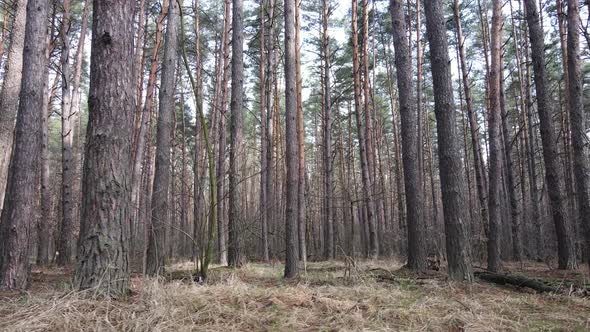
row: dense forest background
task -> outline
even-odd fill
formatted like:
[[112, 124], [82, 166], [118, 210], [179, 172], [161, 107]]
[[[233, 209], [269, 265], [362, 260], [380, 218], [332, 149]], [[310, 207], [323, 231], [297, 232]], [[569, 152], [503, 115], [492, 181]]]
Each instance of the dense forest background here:
[[2, 91], [0, 98], [0, 201], [2, 206], [0, 276], [1, 288], [25, 288], [29, 283], [29, 257], [38, 265], [76, 266], [75, 281], [80, 288], [97, 286], [97, 276], [106, 274], [110, 291], [123, 291], [130, 271], [150, 275], [162, 274], [166, 264], [188, 260], [195, 262], [195, 274], [206, 280], [209, 263], [238, 267], [250, 261], [286, 261], [285, 277], [294, 277], [310, 261], [393, 257], [416, 270], [445, 267], [452, 279], [473, 280], [473, 266], [486, 265], [490, 271], [502, 271], [503, 262], [539, 261], [558, 269], [576, 269], [589, 258], [590, 218], [586, 114], [590, 108], [590, 1], [395, 1], [205, 1], [77, 1], [5, 0], [0, 3], [0, 48]]

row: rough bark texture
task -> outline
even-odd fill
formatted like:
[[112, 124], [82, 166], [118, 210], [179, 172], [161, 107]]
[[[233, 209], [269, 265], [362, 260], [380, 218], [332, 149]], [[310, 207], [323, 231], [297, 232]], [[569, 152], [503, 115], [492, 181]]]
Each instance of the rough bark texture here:
[[298, 158], [296, 122], [297, 110], [296, 77], [295, 48], [296, 48], [295, 33], [295, 0], [285, 0], [284, 5], [285, 49], [285, 108], [286, 124], [285, 134], [286, 160], [285, 160], [287, 172], [286, 177], [286, 204], [285, 227], [286, 261], [284, 274], [285, 278], [292, 278], [298, 275], [297, 221], [298, 173]]
[[262, 239], [262, 258], [265, 262], [269, 260], [268, 241], [268, 233], [267, 182], [267, 171], [268, 167], [267, 158], [268, 149], [267, 134], [267, 125], [266, 82], [266, 52], [265, 17], [265, 0], [260, 0], [260, 18], [261, 22], [260, 39], [260, 80], [259, 84], [260, 94], [260, 135], [261, 149], [260, 160], [261, 164], [260, 183], [260, 207]]
[[[362, 200], [364, 201], [366, 214], [365, 222], [369, 225], [374, 225], [375, 215], [374, 203], [372, 197], [372, 184], [369, 172], [368, 158], [366, 151], [366, 133], [361, 118], [362, 109], [361, 104], [362, 95], [360, 77], [360, 65], [358, 57], [358, 44], [357, 9], [358, 7], [357, 0], [352, 0], [352, 27], [353, 70], [354, 88], [355, 114], [359, 144], [359, 151], [361, 162], [362, 194], [363, 194]], [[367, 251], [374, 252], [378, 252], [374, 247], [374, 243], [369, 240], [369, 244], [365, 248], [372, 247]], [[363, 234], [363, 230], [361, 227], [361, 234]]]
[[306, 176], [305, 164], [304, 117], [303, 113], [302, 90], [301, 63], [300, 49], [301, 45], [300, 34], [301, 19], [300, 12], [301, 0], [297, 0], [296, 11], [296, 62], [297, 97], [297, 118], [298, 154], [298, 217], [299, 239], [299, 258], [305, 269], [307, 260], [306, 228], [306, 203], [305, 199], [306, 185], [305, 174]]
[[332, 184], [333, 180], [332, 163], [332, 144], [331, 91], [330, 64], [331, 56], [329, 45], [330, 41], [328, 28], [329, 8], [328, 0], [322, 0], [322, 26], [323, 70], [322, 68], [323, 78], [324, 129], [323, 138], [323, 145], [324, 179], [323, 177], [325, 210], [324, 219], [324, 259], [335, 259], [334, 224], [332, 204]]
[[27, 22], [25, 30], [25, 37], [23, 57], [23, 72], [19, 98], [20, 100], [15, 128], [14, 151], [11, 158], [8, 176], [7, 192], [0, 221], [0, 289], [24, 289], [28, 287], [30, 275], [29, 256], [32, 226], [37, 214], [39, 193], [38, 186], [42, 137], [41, 126], [44, 103], [44, 96], [45, 76], [39, 73], [44, 73], [47, 66], [45, 52], [48, 2], [43, 0], [29, 0], [27, 4]]
[[[368, 174], [371, 186], [369, 186], [369, 194], [373, 196], [373, 218], [369, 218], [368, 226], [369, 236], [369, 256], [372, 258], [377, 258], [379, 251], [379, 237], [377, 231], [377, 227], [379, 216], [375, 214], [379, 211], [377, 196], [378, 193], [375, 185], [375, 158], [373, 138], [373, 130], [370, 97], [370, 79], [369, 56], [368, 46], [369, 42], [369, 10], [368, 0], [363, 0], [363, 13], [362, 62], [364, 100], [365, 136], [365, 143], [366, 147], [365, 151], [367, 163], [366, 170]], [[357, 76], [361, 72], [355, 72]]]
[[216, 166], [217, 190], [217, 201], [218, 229], [217, 227], [218, 237], [217, 241], [218, 249], [218, 258], [220, 265], [227, 265], [227, 254], [227, 221], [225, 217], [225, 203], [226, 199], [224, 190], [225, 180], [226, 139], [226, 123], [225, 125], [227, 102], [228, 87], [230, 68], [230, 52], [231, 0], [225, 0], [224, 29], [219, 64], [221, 65], [218, 80], [219, 90], [217, 96], [217, 114], [218, 118], [217, 139], [217, 162]]
[[558, 264], [560, 269], [572, 269], [577, 267], [576, 258], [570, 226], [567, 220], [564, 203], [562, 183], [560, 171], [560, 160], [557, 148], [556, 134], [552, 118], [552, 108], [550, 102], [549, 88], [546, 84], [547, 78], [545, 68], [544, 43], [544, 35], [541, 25], [536, 3], [534, 0], [525, 0], [526, 10], [526, 18], [528, 25], [535, 84], [542, 145], [543, 149], [543, 158], [545, 166], [545, 173], [552, 217], [556, 229], [558, 245]]
[[[169, 6], [169, 0], [163, 0], [161, 11], [156, 20], [156, 32], [154, 45], [152, 49], [148, 78], [145, 103], [142, 109], [140, 122], [137, 132], [137, 136], [133, 145], [132, 184], [131, 205], [130, 224], [138, 223], [140, 218], [139, 201], [142, 173], [142, 164], [144, 160], [144, 154], [146, 139], [149, 130], [149, 126], [153, 109], [154, 96], [157, 80], [157, 72], [165, 18], [167, 14]], [[139, 69], [135, 69], [143, 75], [143, 71], [140, 67]], [[138, 98], [138, 104], [142, 104]]]
[[493, 0], [493, 9], [491, 39], [491, 66], [489, 78], [489, 129], [488, 127], [490, 156], [489, 167], [489, 197], [488, 201], [489, 211], [488, 244], [487, 242], [488, 264], [488, 270], [495, 272], [501, 268], [500, 251], [500, 228], [502, 223], [500, 197], [501, 183], [502, 161], [501, 131], [500, 130], [501, 118], [500, 95], [501, 63], [501, 26], [502, 22], [501, 5], [500, 0]]
[[8, 176], [8, 170], [13, 146], [15, 123], [17, 115], [19, 95], [21, 84], [23, 61], [23, 50], [25, 39], [26, 7], [27, 0], [18, 0], [14, 2], [15, 12], [10, 35], [10, 45], [8, 51], [4, 74], [2, 91], [0, 95], [0, 210], [2, 210], [4, 201], [4, 196], [6, 191]]
[[568, 38], [567, 42], [568, 50], [567, 60], [568, 64], [569, 78], [569, 109], [571, 122], [572, 138], [572, 142], [574, 153], [574, 173], [577, 189], [579, 214], [585, 231], [587, 258], [590, 262], [590, 169], [586, 147], [587, 138], [585, 124], [581, 68], [578, 26], [579, 22], [579, 0], [568, 0]]
[[168, 204], [168, 193], [171, 169], [170, 156], [172, 133], [171, 121], [175, 110], [175, 101], [174, 97], [177, 60], [178, 1], [170, 1], [167, 22], [161, 82], [159, 96], [159, 109], [157, 125], [157, 144], [152, 203], [152, 216], [148, 234], [147, 261], [146, 274], [151, 275], [159, 275], [164, 267], [166, 255], [165, 242], [166, 237], [165, 230], [169, 222], [170, 209], [175, 207]]
[[62, 212], [60, 227], [59, 239], [57, 245], [58, 254], [56, 263], [60, 266], [64, 266], [69, 264], [72, 256], [72, 229], [75, 218], [75, 212], [73, 198], [73, 193], [75, 178], [75, 161], [73, 158], [73, 118], [71, 112], [72, 91], [71, 88], [70, 43], [70, 0], [63, 0], [63, 11], [60, 35], [62, 48], [61, 53], [61, 90], [62, 130], [61, 134], [62, 144]]
[[467, 217], [464, 207], [465, 197], [463, 185], [464, 174], [459, 145], [459, 137], [457, 133], [457, 128], [450, 67], [451, 62], [449, 58], [444, 13], [441, 0], [425, 1], [425, 11], [427, 34], [430, 47], [435, 105], [435, 112], [437, 123], [441, 189], [444, 215], [447, 257], [450, 279], [472, 281], [473, 277], [470, 248], [466, 225]]
[[242, 203], [240, 204], [243, 199], [239, 193], [238, 187], [241, 180], [241, 171], [242, 159], [244, 155], [242, 132], [244, 112], [243, 113], [244, 76], [243, 45], [244, 41], [243, 0], [233, 0], [232, 39], [232, 81], [231, 102], [230, 106], [231, 110], [231, 134], [230, 157], [229, 182], [229, 200], [228, 231], [228, 265], [235, 267], [240, 264], [240, 241], [239, 224]]
[[85, 194], [82, 203], [82, 220], [74, 285], [79, 289], [93, 289], [106, 296], [117, 296], [126, 293], [129, 280], [127, 244], [128, 240], [127, 222], [129, 214], [129, 206], [131, 178], [130, 149], [132, 132], [131, 128], [134, 108], [134, 98], [132, 70], [133, 56], [133, 21], [129, 19], [133, 12], [133, 3], [126, 0], [94, 0], [93, 5], [92, 48], [91, 57], [89, 101], [89, 117], [82, 190]]
[[[52, 200], [51, 175], [49, 152], [48, 144], [49, 140], [48, 134], [49, 130], [48, 126], [49, 108], [51, 100], [48, 94], [44, 92], [43, 99], [43, 111], [41, 117], [41, 133], [42, 137], [41, 148], [41, 168], [40, 173], [41, 179], [40, 214], [37, 219], [37, 251], [36, 264], [40, 266], [48, 265], [50, 261], [49, 247], [51, 234], [51, 225], [53, 221], [52, 210]], [[46, 46], [45, 53], [46, 61], [48, 61], [51, 51], [51, 37], [53, 34], [53, 26], [46, 36]], [[44, 82], [43, 91], [47, 92], [47, 86], [49, 78], [49, 66], [46, 66], [44, 73]], [[56, 76], [53, 83], [52, 92], [57, 88], [58, 76]]]
[[401, 119], [401, 128], [406, 199], [408, 240], [408, 266], [413, 269], [421, 270], [427, 267], [423, 218], [422, 186], [420, 182], [420, 176], [421, 170], [419, 166], [417, 121], [418, 116], [415, 98], [413, 94], [410, 52], [406, 37], [406, 24], [401, 0], [391, 0], [390, 7], [393, 27], [392, 31], [395, 50], [395, 60]]
[[473, 156], [477, 195], [479, 201], [482, 221], [485, 226], [488, 222], [487, 195], [485, 181], [485, 175], [481, 148], [479, 130], [479, 125], [472, 105], [471, 84], [468, 74], [469, 69], [465, 59], [465, 49], [464, 44], [465, 40], [463, 33], [460, 15], [459, 1], [455, 0], [453, 8], [457, 32], [459, 55], [465, 103], [469, 124], [471, 136], [471, 143]]

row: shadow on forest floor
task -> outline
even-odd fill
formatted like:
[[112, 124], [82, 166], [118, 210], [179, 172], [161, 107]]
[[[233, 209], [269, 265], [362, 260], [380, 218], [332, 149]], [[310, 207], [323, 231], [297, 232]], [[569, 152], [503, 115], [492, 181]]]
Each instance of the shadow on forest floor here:
[[[23, 294], [0, 294], [0, 331], [92, 331], [96, 330], [171, 331], [204, 330], [211, 331], [358, 330], [424, 330], [447, 331], [451, 330], [490, 331], [586, 330], [590, 328], [590, 298], [552, 294], [539, 294], [529, 289], [495, 285], [479, 281], [472, 284], [449, 282], [444, 271], [429, 271], [418, 274], [404, 268], [395, 261], [357, 261], [355, 266], [338, 261], [309, 263], [305, 272], [296, 280], [282, 280], [283, 268], [281, 264], [249, 263], [239, 269], [212, 266], [206, 286], [191, 282], [192, 263], [182, 263], [171, 265], [166, 278], [150, 279], [134, 276], [131, 281], [132, 296], [122, 300], [104, 300], [90, 299], [68, 290], [71, 271], [60, 269], [34, 269], [31, 291]], [[587, 268], [576, 271], [548, 271], [547, 267], [537, 263], [527, 263], [523, 265], [506, 264], [506, 269], [511, 273], [561, 282], [587, 283]]]

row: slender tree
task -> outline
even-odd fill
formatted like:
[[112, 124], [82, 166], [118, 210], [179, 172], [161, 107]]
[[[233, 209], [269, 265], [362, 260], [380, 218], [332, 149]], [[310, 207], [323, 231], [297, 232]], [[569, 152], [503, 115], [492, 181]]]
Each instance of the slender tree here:
[[240, 160], [244, 154], [242, 138], [243, 124], [244, 63], [243, 54], [244, 33], [243, 10], [243, 0], [233, 0], [232, 27], [232, 80], [231, 103], [231, 134], [230, 157], [229, 184], [229, 204], [228, 231], [229, 240], [228, 243], [228, 264], [233, 267], [240, 265], [240, 241], [239, 226], [240, 214], [242, 210], [241, 199], [238, 188], [241, 177], [240, 175], [242, 162]]
[[427, 267], [423, 218], [422, 186], [420, 182], [420, 172], [418, 150], [419, 138], [417, 126], [418, 112], [412, 86], [411, 60], [409, 47], [405, 32], [406, 28], [405, 17], [401, 0], [391, 0], [390, 7], [393, 27], [392, 31], [395, 50], [395, 60], [401, 119], [401, 128], [405, 187], [408, 231], [408, 266], [413, 269], [421, 270]]
[[450, 279], [472, 281], [473, 277], [469, 239], [466, 223], [467, 219], [466, 212], [464, 208], [465, 197], [463, 185], [464, 174], [459, 146], [451, 74], [446, 31], [446, 24], [441, 0], [429, 0], [424, 3], [427, 33], [430, 49], [435, 105], [435, 113], [437, 124], [439, 159], [439, 167], [445, 227], [446, 247]]
[[285, 0], [284, 5], [285, 49], [285, 61], [284, 65], [285, 75], [285, 122], [286, 128], [285, 137], [286, 141], [285, 162], [287, 171], [286, 180], [286, 204], [285, 227], [286, 258], [284, 278], [292, 278], [298, 275], [297, 220], [298, 175], [297, 126], [297, 107], [295, 50], [296, 46], [295, 33], [295, 12], [296, 0]]
[[583, 99], [583, 89], [580, 60], [580, 38], [578, 29], [579, 23], [579, 0], [568, 0], [567, 13], [568, 37], [567, 42], [568, 52], [567, 57], [569, 80], [569, 111], [571, 120], [572, 142], [574, 153], [574, 172], [577, 189], [579, 214], [585, 231], [587, 253], [586, 256], [590, 263], [590, 169], [586, 148], [587, 136], [586, 132]]
[[552, 117], [552, 108], [550, 100], [545, 64], [544, 45], [544, 35], [536, 2], [532, 0], [524, 0], [526, 8], [526, 18], [528, 26], [534, 75], [534, 79], [543, 151], [543, 158], [545, 166], [545, 178], [549, 189], [548, 193], [551, 212], [557, 235], [558, 247], [558, 264], [560, 269], [572, 269], [577, 267], [577, 263], [570, 226], [568, 223], [564, 205], [562, 179], [560, 172], [559, 157], [556, 144], [556, 135]]
[[323, 66], [322, 70], [323, 74], [323, 93], [324, 115], [323, 142], [324, 182], [324, 199], [325, 203], [324, 226], [324, 258], [328, 259], [335, 259], [335, 254], [334, 229], [332, 194], [333, 173], [332, 170], [332, 119], [331, 115], [332, 111], [330, 65], [331, 61], [330, 42], [328, 23], [330, 11], [328, 0], [322, 0], [322, 42]]
[[500, 129], [501, 121], [500, 90], [500, 81], [502, 78], [501, 51], [502, 17], [500, 0], [493, 0], [493, 9], [491, 39], [491, 66], [489, 78], [489, 130], [488, 128], [490, 156], [489, 169], [489, 221], [487, 253], [488, 253], [488, 269], [495, 272], [501, 268], [500, 253], [500, 227], [502, 222], [501, 217], [501, 180], [502, 160], [501, 133]]
[[165, 46], [162, 70], [162, 76], [159, 95], [159, 110], [157, 128], [157, 139], [156, 160], [154, 178], [154, 186], [152, 198], [152, 216], [148, 231], [147, 266], [146, 273], [153, 276], [161, 273], [165, 262], [165, 229], [170, 221], [169, 214], [174, 207], [168, 204], [171, 165], [170, 164], [171, 137], [172, 133], [171, 121], [175, 110], [175, 101], [174, 97], [177, 60], [178, 3], [171, 0], [168, 14], [165, 41]]

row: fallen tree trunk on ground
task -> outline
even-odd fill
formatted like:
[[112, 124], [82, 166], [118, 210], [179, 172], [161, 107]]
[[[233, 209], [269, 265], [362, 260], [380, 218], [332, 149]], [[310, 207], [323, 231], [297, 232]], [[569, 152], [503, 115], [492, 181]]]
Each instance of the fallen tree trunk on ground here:
[[511, 275], [501, 274], [489, 272], [475, 272], [475, 277], [485, 281], [502, 285], [511, 285], [519, 287], [525, 287], [530, 288], [539, 292], [559, 292], [559, 287], [549, 285], [540, 280], [528, 278], [520, 275]]

